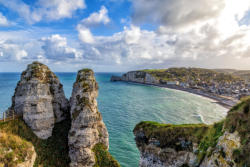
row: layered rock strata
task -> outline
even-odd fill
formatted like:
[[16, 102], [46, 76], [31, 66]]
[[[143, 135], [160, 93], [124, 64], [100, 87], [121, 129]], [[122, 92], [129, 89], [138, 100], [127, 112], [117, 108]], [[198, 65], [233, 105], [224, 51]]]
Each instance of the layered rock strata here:
[[97, 144], [103, 144], [107, 149], [109, 146], [109, 139], [107, 130], [104, 123], [103, 123], [101, 114], [98, 112], [97, 103], [96, 99], [98, 95], [98, 85], [95, 79], [93, 70], [88, 69], [83, 69], [78, 72], [76, 81], [74, 83], [72, 95], [70, 100], [71, 108], [70, 110], [72, 122], [71, 123], [71, 128], [69, 134], [69, 155], [71, 160], [70, 167], [91, 167], [95, 165], [95, 154], [93, 151], [94, 146]]
[[146, 84], [146, 83], [149, 84], [159, 84], [160, 82], [160, 81], [151, 75], [146, 72], [142, 71], [130, 71], [132, 72], [128, 72], [122, 75], [122, 77], [117, 76], [113, 76], [111, 77], [111, 81], [121, 81], [134, 82]]
[[21, 115], [26, 123], [33, 131], [38, 137], [42, 139], [46, 139], [51, 136], [54, 125], [55, 122], [59, 122], [65, 119], [65, 116], [68, 111], [69, 107], [69, 103], [64, 94], [63, 87], [56, 75], [52, 72], [50, 70], [47, 66], [37, 62], [33, 62], [32, 64], [28, 65], [27, 69], [21, 74], [21, 79], [18, 83], [13, 97], [12, 98], [12, 105], [9, 109], [9, 114], [14, 110], [15, 114]]

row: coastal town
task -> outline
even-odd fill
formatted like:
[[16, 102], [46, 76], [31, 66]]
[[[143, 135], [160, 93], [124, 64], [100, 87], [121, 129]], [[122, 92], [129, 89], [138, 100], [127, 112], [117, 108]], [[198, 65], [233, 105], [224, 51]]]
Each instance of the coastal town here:
[[248, 76], [244, 78], [239, 75], [223, 72], [219, 72], [215, 70], [196, 68], [171, 68], [167, 69], [156, 69], [133, 71], [124, 74], [120, 77], [116, 76], [112, 76], [111, 81], [122, 81], [133, 82], [150, 85], [175, 89], [192, 93], [207, 97], [215, 100], [219, 103], [229, 108], [236, 104], [241, 99], [245, 97], [250, 96], [250, 84]]
[[250, 96], [250, 83], [246, 83], [245, 81], [232, 82], [220, 83], [212, 81], [208, 83], [204, 81], [201, 80], [200, 82], [196, 83], [192, 81], [188, 82], [170, 81], [165, 81], [167, 82], [161, 81], [160, 82], [161, 84], [165, 84], [171, 86], [169, 85], [175, 86], [179, 86], [184, 88], [199, 89], [205, 92], [215, 94], [222, 96], [229, 97], [236, 99], [241, 99], [241, 98], [246, 96]]

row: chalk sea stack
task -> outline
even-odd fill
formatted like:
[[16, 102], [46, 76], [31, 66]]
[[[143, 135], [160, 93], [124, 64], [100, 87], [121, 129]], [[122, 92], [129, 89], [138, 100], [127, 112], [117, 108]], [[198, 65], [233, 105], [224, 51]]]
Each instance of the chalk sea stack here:
[[97, 103], [96, 99], [98, 95], [98, 85], [95, 79], [93, 70], [87, 69], [83, 69], [78, 72], [76, 81], [74, 83], [72, 95], [70, 100], [71, 110], [70, 108], [71, 118], [71, 128], [69, 134], [69, 155], [71, 160], [70, 167], [91, 167], [95, 165], [95, 156], [94, 147], [97, 145], [103, 145], [107, 150], [109, 146], [109, 138], [107, 130], [101, 116], [100, 112], [98, 112]]
[[18, 83], [13, 97], [12, 98], [12, 106], [10, 107], [8, 112], [15, 112], [15, 114], [21, 115], [26, 123], [38, 137], [42, 139], [46, 139], [52, 135], [52, 131], [55, 123], [64, 120], [69, 108], [69, 103], [64, 94], [63, 87], [56, 75], [45, 65], [38, 62], [33, 62], [32, 64], [28, 65], [27, 69], [21, 74], [21, 79]]

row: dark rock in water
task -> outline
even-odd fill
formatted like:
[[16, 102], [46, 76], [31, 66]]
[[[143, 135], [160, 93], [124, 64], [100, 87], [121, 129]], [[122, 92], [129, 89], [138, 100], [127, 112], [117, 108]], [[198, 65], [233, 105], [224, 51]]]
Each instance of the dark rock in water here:
[[147, 84], [145, 83], [150, 84], [159, 84], [159, 79], [158, 79], [155, 77], [154, 77], [150, 74], [146, 72], [142, 71], [131, 71], [129, 72], [128, 72], [122, 75], [121, 77], [117, 76], [113, 76], [111, 77], [111, 81], [115, 82], [116, 81], [120, 81], [133, 82]]
[[110, 80], [111, 82], [122, 81], [122, 77], [116, 76], [112, 76]]

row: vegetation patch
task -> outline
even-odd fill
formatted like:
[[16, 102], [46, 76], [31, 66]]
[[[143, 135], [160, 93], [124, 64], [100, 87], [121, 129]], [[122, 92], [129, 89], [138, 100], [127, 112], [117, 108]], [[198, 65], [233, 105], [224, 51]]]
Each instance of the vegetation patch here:
[[95, 153], [95, 157], [96, 165], [95, 163], [94, 167], [120, 167], [119, 163], [116, 161], [108, 151], [106, 147], [101, 143], [99, 143], [94, 146], [93, 151]]
[[179, 139], [184, 139], [187, 141], [191, 141], [197, 143], [202, 139], [204, 134], [209, 130], [209, 126], [208, 126], [204, 124], [186, 124], [180, 125], [162, 124], [155, 122], [147, 121], [145, 121], [140, 123], [135, 127], [134, 132], [136, 135], [136, 132], [142, 130], [144, 134], [147, 139], [153, 138], [159, 141], [160, 145], [159, 145], [161, 148], [168, 147], [176, 149], [178, 146]]
[[237, 150], [234, 150], [234, 154], [233, 155], [235, 160], [239, 165], [240, 166], [250, 166], [250, 150], [249, 152], [250, 144], [250, 111], [249, 113], [250, 105], [250, 97], [248, 97], [243, 99], [240, 103], [231, 109], [225, 121], [225, 129], [226, 129], [232, 133], [236, 131], [239, 133], [241, 140], [241, 148]]
[[193, 143], [198, 143], [199, 145], [197, 153], [196, 151], [198, 158], [198, 163], [208, 154], [207, 150], [211, 147], [211, 149], [215, 147], [218, 141], [219, 137], [223, 135], [223, 125], [224, 121], [222, 121], [213, 125], [197, 124], [185, 124], [181, 125], [161, 124], [156, 122], [146, 121], [145, 121], [140, 123], [135, 127], [134, 131], [135, 135], [137, 132], [142, 130], [142, 131], [146, 138], [145, 139], [146, 144], [151, 139], [155, 139], [160, 142], [159, 143], [159, 147], [163, 148], [168, 147], [173, 148], [180, 151], [182, 150], [193, 151], [192, 148], [188, 147], [181, 146], [180, 141], [180, 139], [187, 142], [186, 143], [192, 144]]
[[79, 115], [81, 111], [82, 110], [78, 110], [76, 108], [72, 114], [73, 121], [74, 120], [79, 116]]
[[0, 123], [0, 129], [6, 133], [16, 135], [20, 137], [21, 139], [29, 142], [32, 143], [34, 147], [37, 154], [36, 162], [35, 163], [35, 167], [41, 166], [46, 167], [68, 167], [69, 165], [70, 160], [68, 156], [68, 134], [70, 127], [71, 122], [70, 119], [65, 120], [59, 123], [56, 123], [53, 130], [53, 135], [49, 138], [46, 140], [39, 139], [25, 123], [21, 118], [15, 120], [2, 123]]
[[84, 74], [89, 73], [94, 74], [93, 70], [86, 68], [85, 69], [79, 70], [78, 73], [77, 77], [76, 82], [81, 82], [86, 80], [86, 77], [81, 74]]
[[[204, 134], [202, 139], [199, 143], [198, 156], [198, 161], [201, 161], [206, 155], [210, 155], [218, 142], [219, 137], [223, 135], [224, 131], [223, 132], [223, 127], [224, 121], [220, 121], [222, 122], [215, 123], [214, 125], [210, 126], [208, 131]], [[210, 152], [207, 152], [209, 147], [210, 148], [211, 148]]]
[[22, 139], [19, 137], [9, 133], [1, 133], [0, 131], [0, 166], [14, 167], [18, 164], [22, 163], [23, 162], [27, 159], [31, 159], [32, 153], [33, 155], [34, 150], [32, 150], [32, 144], [23, 139]]
[[146, 72], [159, 79], [163, 81], [172, 81], [187, 82], [191, 80], [195, 83], [197, 84], [201, 81], [204, 81], [209, 84], [211, 81], [220, 82], [233, 82], [237, 81], [242, 80], [239, 76], [227, 73], [217, 72], [219, 71], [214, 70], [198, 68], [171, 68], [167, 69], [149, 69], [143, 70], [141, 71]]

